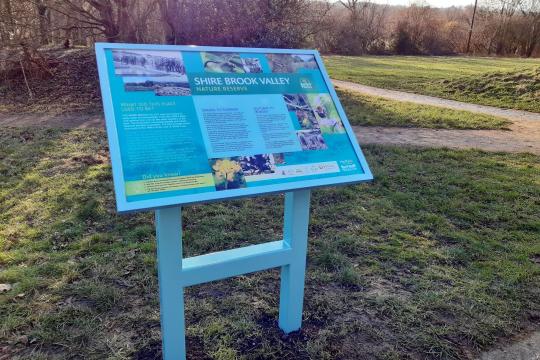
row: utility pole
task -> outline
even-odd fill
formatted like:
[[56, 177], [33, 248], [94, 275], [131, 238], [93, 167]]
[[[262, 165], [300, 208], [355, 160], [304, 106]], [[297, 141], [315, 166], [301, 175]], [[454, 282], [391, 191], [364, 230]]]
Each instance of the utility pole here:
[[466, 53], [468, 54], [470, 50], [470, 44], [473, 30], [475, 18], [475, 14], [476, 14], [478, 0], [475, 0], [475, 1], [472, 18], [468, 36], [467, 46], [466, 49]]

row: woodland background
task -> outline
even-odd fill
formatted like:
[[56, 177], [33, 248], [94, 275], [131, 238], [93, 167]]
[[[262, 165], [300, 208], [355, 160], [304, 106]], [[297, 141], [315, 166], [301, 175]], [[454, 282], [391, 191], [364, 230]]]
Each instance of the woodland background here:
[[[432, 8], [424, 2], [413, 2], [408, 6], [393, 6], [358, 0], [334, 1], [310, 0], [24, 0], [0, 0], [0, 93], [7, 103], [33, 103], [41, 96], [47, 104], [51, 102], [44, 95], [51, 93], [49, 79], [55, 79], [58, 88], [66, 89], [58, 97], [75, 106], [74, 94], [83, 91], [75, 85], [94, 87], [97, 80], [92, 45], [97, 41], [143, 43], [186, 44], [252, 47], [305, 48], [317, 48], [324, 54], [359, 55], [456, 55], [522, 57], [540, 57], [540, 0], [478, 0], [477, 6], [438, 8]], [[65, 79], [61, 81], [63, 71]]]
[[27, 60], [32, 60], [36, 49], [57, 46], [67, 47], [90, 46], [96, 41], [122, 42], [298, 48], [303, 47], [317, 48], [324, 53], [355, 55], [369, 54], [438, 55], [464, 54], [531, 57], [540, 55], [540, 0], [479, 0], [468, 51], [469, 35], [475, 7], [433, 8], [422, 2], [413, 2], [409, 7], [382, 5], [367, 1], [351, 0], [334, 2], [301, 0], [86, 0], [0, 0], [0, 50], [20, 50]]

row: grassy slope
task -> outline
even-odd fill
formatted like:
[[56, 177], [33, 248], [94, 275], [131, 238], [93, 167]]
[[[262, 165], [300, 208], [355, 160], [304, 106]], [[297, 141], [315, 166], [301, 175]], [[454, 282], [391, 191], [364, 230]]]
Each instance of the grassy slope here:
[[[277, 270], [189, 288], [186, 297], [189, 353], [191, 358], [308, 359], [355, 358], [464, 358], [469, 351], [488, 347], [500, 336], [508, 336], [537, 322], [540, 311], [540, 218], [540, 158], [532, 155], [493, 154], [471, 151], [408, 149], [372, 146], [365, 150], [377, 180], [370, 184], [314, 191], [313, 199], [303, 332], [283, 337], [276, 325], [279, 287]], [[0, 130], [0, 138], [0, 283], [15, 284], [13, 290], [0, 295], [0, 349], [27, 358], [158, 358], [160, 354], [159, 316], [156, 280], [153, 214], [115, 215], [110, 168], [107, 162], [104, 132], [96, 130]], [[282, 204], [280, 196], [187, 207], [184, 214], [186, 256], [234, 247], [280, 237]]]
[[55, 59], [49, 64], [52, 75], [39, 77], [29, 75], [28, 80], [34, 97], [30, 99], [25, 83], [22, 79], [22, 73], [7, 81], [0, 76], [0, 112], [23, 113], [41, 113], [56, 114], [84, 112], [89, 113], [99, 113], [102, 109], [101, 98], [94, 49], [75, 49], [56, 53], [51, 57]]
[[408, 102], [402, 102], [360, 94], [356, 92], [338, 89], [338, 95], [352, 125], [379, 126], [413, 127], [455, 129], [507, 129], [511, 122], [502, 118], [469, 112], [424, 105], [420, 105]]
[[325, 58], [325, 63], [331, 76], [336, 79], [351, 81], [377, 87], [400, 90], [452, 99], [461, 101], [507, 108], [512, 108], [540, 112], [540, 59], [483, 58], [451, 57], [416, 57], [402, 56], [380, 57], [373, 56], [359, 57], [329, 56]]

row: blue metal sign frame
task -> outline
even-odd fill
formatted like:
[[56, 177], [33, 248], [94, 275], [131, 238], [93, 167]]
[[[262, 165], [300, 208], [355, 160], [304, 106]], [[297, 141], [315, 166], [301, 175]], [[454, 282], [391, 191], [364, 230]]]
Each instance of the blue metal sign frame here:
[[[286, 334], [301, 328], [303, 304], [311, 188], [354, 183], [373, 179], [372, 175], [325, 69], [319, 53], [312, 50], [206, 47], [99, 43], [95, 46], [112, 164], [117, 206], [120, 212], [155, 209], [155, 214], [163, 353], [163, 359], [186, 359], [184, 300], [184, 287], [277, 267], [281, 267], [281, 277], [278, 325]], [[130, 203], [126, 201], [120, 150], [105, 52], [108, 49], [168, 50], [290, 54], [314, 55], [325, 82], [364, 173], [355, 175], [319, 179], [201, 194], [176, 196]], [[193, 203], [206, 202], [265, 194], [285, 192], [285, 201], [283, 239], [246, 247], [211, 253], [189, 258], [182, 258], [182, 235], [181, 206]]]
[[285, 194], [285, 206], [283, 240], [274, 241], [182, 259], [182, 236], [181, 207], [175, 207], [156, 210], [156, 225], [158, 249], [158, 265], [163, 354], [165, 360], [186, 358], [184, 300], [183, 289], [185, 287], [277, 267], [281, 267], [281, 277], [278, 325], [286, 334], [300, 329], [302, 320], [305, 275], [309, 217], [310, 190], [297, 190]]

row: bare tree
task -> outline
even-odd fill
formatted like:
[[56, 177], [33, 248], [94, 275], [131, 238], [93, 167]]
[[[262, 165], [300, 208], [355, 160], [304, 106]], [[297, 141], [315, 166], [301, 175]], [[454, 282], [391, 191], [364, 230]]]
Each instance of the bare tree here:
[[[395, 52], [413, 54], [448, 54], [468, 52], [503, 55], [534, 56], [540, 53], [540, 21], [539, 0], [479, 0], [475, 9], [471, 7], [432, 8], [421, 2], [405, 7], [382, 5], [370, 0], [253, 0], [249, 1], [233, 0], [0, 0], [0, 46], [4, 49], [15, 49], [25, 56], [31, 56], [33, 60], [27, 59], [22, 63], [32, 67], [38, 60], [38, 48], [48, 45], [70, 47], [91, 45], [96, 41], [105, 40], [109, 42], [164, 42], [170, 44], [189, 44], [235, 46], [281, 47], [316, 47], [326, 52], [358, 54]], [[27, 75], [32, 76], [33, 68], [27, 68]]]
[[[159, 4], [160, 11], [162, 22], [163, 20], [165, 42], [168, 44], [176, 44], [182, 42], [181, 33], [182, 35], [181, 27], [183, 23], [182, 18], [184, 6], [185, 1], [181, 0], [159, 0], [158, 4]], [[189, 23], [189, 17], [187, 20]]]
[[339, 2], [346, 9], [347, 15], [347, 21], [343, 23], [339, 39], [337, 39], [345, 53], [352, 54], [360, 54], [369, 52], [380, 44], [384, 28], [383, 23], [386, 17], [387, 6], [376, 4], [370, 1], [348, 0]]
[[519, 9], [523, 17], [524, 27], [523, 25], [522, 50], [522, 56], [531, 57], [535, 50], [539, 47], [540, 39], [540, 0], [522, 0], [519, 4]]

